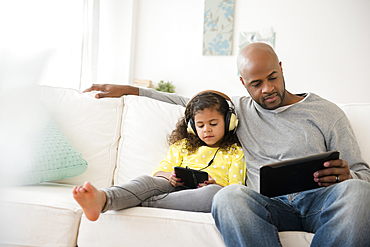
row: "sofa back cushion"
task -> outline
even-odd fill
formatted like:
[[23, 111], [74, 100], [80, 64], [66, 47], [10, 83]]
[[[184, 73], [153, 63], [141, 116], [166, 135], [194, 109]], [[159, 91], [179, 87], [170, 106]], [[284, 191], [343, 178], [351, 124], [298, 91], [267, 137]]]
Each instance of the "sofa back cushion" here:
[[362, 156], [369, 165], [370, 163], [370, 152], [369, 148], [370, 132], [369, 128], [370, 124], [370, 103], [354, 103], [352, 104], [347, 104], [339, 105], [349, 118], [359, 145], [361, 150]]
[[98, 188], [105, 188], [113, 185], [113, 174], [116, 164], [118, 142], [120, 135], [121, 120], [123, 108], [123, 98], [112, 98], [96, 99], [93, 97], [94, 93], [82, 93], [78, 90], [43, 86], [41, 89], [41, 100], [68, 139], [79, 152], [81, 152], [82, 156], [88, 163], [87, 171], [81, 175], [75, 177], [57, 180], [53, 182], [77, 185], [82, 185], [85, 181], [89, 181]]
[[[169, 104], [145, 97], [129, 96], [124, 96], [124, 109], [122, 119], [121, 137], [119, 144], [117, 167], [114, 177], [114, 184], [117, 185], [127, 182], [140, 175], [146, 174], [150, 175], [154, 169], [158, 166], [160, 161], [165, 158], [169, 147], [167, 143], [166, 138], [174, 128], [179, 118], [183, 116], [185, 108], [181, 106]], [[353, 127], [356, 136], [364, 159], [370, 164], [370, 153], [366, 148], [370, 138], [370, 131], [367, 130], [370, 123], [370, 104], [348, 104], [344, 105], [339, 105], [347, 115]]]
[[185, 109], [184, 107], [167, 103], [144, 97], [132, 96], [124, 96], [124, 108], [122, 120], [121, 136], [118, 153], [118, 163], [114, 178], [114, 184], [121, 184], [127, 182], [140, 175], [146, 174], [150, 175], [153, 171], [165, 157], [167, 154], [169, 146], [167, 143], [167, 138], [175, 127], [179, 118], [183, 116]]

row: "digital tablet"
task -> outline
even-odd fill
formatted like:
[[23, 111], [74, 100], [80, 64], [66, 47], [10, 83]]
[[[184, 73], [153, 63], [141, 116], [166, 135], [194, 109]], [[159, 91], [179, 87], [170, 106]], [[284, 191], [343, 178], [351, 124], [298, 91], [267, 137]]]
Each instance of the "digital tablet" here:
[[184, 186], [185, 186], [191, 189], [197, 188], [199, 183], [202, 183], [208, 180], [208, 173], [203, 171], [194, 170], [186, 167], [187, 168], [181, 167], [176, 167], [174, 168], [176, 176], [176, 177], [181, 178], [181, 182], [184, 182]]
[[339, 159], [339, 151], [331, 151], [323, 153], [275, 163], [261, 166], [260, 169], [260, 193], [265, 196], [272, 197], [318, 188], [319, 188], [318, 183], [314, 181], [313, 173], [324, 168], [323, 163], [327, 161]]

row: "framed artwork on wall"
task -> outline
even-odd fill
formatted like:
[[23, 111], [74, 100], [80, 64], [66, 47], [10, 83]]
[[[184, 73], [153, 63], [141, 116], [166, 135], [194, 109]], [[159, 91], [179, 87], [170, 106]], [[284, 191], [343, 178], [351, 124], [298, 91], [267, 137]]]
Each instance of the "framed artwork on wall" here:
[[205, 0], [204, 18], [203, 41], [203, 55], [231, 55], [232, 51], [233, 32], [234, 14], [234, 0]]
[[268, 44], [275, 48], [275, 38], [276, 34], [273, 30], [272, 28], [269, 28], [258, 31], [252, 32], [240, 32], [239, 37], [239, 50], [240, 50], [247, 45], [251, 43], [258, 42], [263, 42]]

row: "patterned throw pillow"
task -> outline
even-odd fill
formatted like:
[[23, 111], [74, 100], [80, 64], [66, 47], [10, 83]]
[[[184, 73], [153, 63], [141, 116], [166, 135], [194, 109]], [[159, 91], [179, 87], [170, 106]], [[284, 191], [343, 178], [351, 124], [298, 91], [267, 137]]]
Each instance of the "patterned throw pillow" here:
[[10, 185], [21, 185], [34, 184], [42, 182], [77, 176], [83, 173], [87, 170], [87, 162], [82, 158], [82, 154], [72, 145], [48, 112], [40, 103], [36, 108], [32, 106], [31, 110], [17, 117], [12, 126], [8, 126], [10, 139], [8, 138], [6, 146], [2, 145], [3, 151], [7, 150], [3, 164], [7, 166], [6, 170], [8, 175], [7, 179]]

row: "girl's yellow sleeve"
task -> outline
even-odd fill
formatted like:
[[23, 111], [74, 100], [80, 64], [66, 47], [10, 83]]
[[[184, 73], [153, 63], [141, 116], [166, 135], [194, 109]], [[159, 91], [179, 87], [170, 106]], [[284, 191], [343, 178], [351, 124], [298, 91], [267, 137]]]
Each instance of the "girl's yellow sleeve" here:
[[246, 175], [246, 168], [244, 154], [241, 147], [237, 147], [237, 151], [233, 154], [233, 160], [231, 165], [229, 169], [229, 175], [228, 173], [229, 179], [229, 185], [234, 184], [236, 184], [245, 185]]
[[181, 145], [176, 144], [172, 144], [174, 145], [171, 145], [167, 154], [165, 158], [161, 161], [159, 166], [153, 171], [153, 175], [159, 171], [170, 172], [172, 172], [173, 171], [175, 166], [180, 166], [182, 163], [183, 157], [181, 154]]

